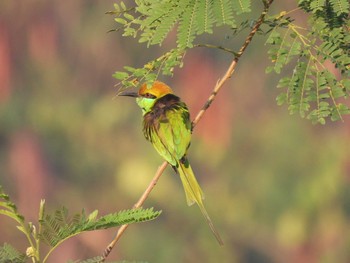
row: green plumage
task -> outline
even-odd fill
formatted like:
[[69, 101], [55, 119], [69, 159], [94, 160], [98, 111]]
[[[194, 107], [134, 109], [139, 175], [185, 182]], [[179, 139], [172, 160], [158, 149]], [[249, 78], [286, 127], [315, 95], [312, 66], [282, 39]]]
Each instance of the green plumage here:
[[191, 136], [191, 125], [189, 112], [186, 105], [176, 96], [172, 94], [167, 94], [155, 103], [150, 111], [145, 114], [143, 124], [145, 138], [151, 142], [159, 154], [178, 171], [183, 184], [188, 205], [192, 205], [194, 203], [201, 203], [204, 196], [202, 191], [196, 179], [185, 155], [190, 144]]
[[223, 245], [221, 238], [214, 226], [203, 204], [204, 195], [195, 177], [186, 155], [187, 150], [190, 145], [191, 137], [191, 126], [190, 115], [188, 110], [186, 104], [181, 101], [180, 98], [174, 95], [170, 87], [159, 81], [155, 81], [150, 88], [145, 83], [139, 89], [138, 93], [125, 91], [117, 95], [122, 96], [126, 96], [135, 97], [137, 103], [142, 110], [143, 116], [143, 131], [147, 140], [150, 141], [159, 154], [174, 168], [179, 175], [183, 185], [188, 205], [197, 204], [211, 229], [219, 244]]
[[143, 125], [145, 138], [151, 142], [161, 156], [173, 166], [177, 166], [178, 161], [184, 156], [190, 143], [191, 137], [191, 122], [190, 122], [188, 109], [184, 103], [180, 102], [179, 98], [172, 94], [168, 94], [161, 98], [155, 103], [151, 110], [144, 115]]
[[202, 213], [210, 227], [218, 242], [222, 245], [223, 243], [210, 218], [203, 204], [204, 194], [195, 177], [186, 155], [186, 151], [190, 145], [191, 137], [191, 124], [189, 112], [185, 103], [181, 102], [179, 97], [172, 94], [167, 94], [157, 99], [151, 96], [137, 98], [137, 102], [143, 111], [143, 131], [146, 139], [150, 141], [159, 154], [170, 164], [173, 166], [178, 173], [182, 182], [186, 196], [187, 204], [190, 205], [197, 203]]

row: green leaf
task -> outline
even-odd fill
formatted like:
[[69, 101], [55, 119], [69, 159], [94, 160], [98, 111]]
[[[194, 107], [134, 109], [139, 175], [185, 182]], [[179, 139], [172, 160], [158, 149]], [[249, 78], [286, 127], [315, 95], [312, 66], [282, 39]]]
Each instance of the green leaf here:
[[288, 98], [286, 93], [282, 93], [278, 95], [276, 99], [277, 103], [277, 105], [280, 105], [278, 106], [282, 105], [287, 102]]
[[120, 8], [118, 4], [119, 3], [114, 3], [113, 5], [115, 10], [116, 10], [117, 14], [118, 13], [120, 12]]
[[251, 1], [245, 0], [234, 0], [236, 1], [232, 1], [233, 7], [236, 13], [239, 14], [250, 12], [251, 12]]
[[23, 216], [17, 212], [17, 208], [15, 204], [11, 202], [9, 196], [3, 192], [2, 186], [0, 184], [0, 207], [2, 207], [2, 209], [0, 209], [0, 215], [4, 215], [9, 217], [16, 221], [20, 224], [23, 224], [24, 222], [24, 216]]
[[128, 13], [125, 13], [123, 14], [124, 16], [127, 20], [131, 20], [131, 21], [135, 19], [134, 16]]
[[[296, 63], [291, 76], [282, 78], [278, 83], [277, 88], [286, 88], [285, 95], [279, 94], [276, 100], [278, 104], [287, 103], [290, 114], [299, 113], [301, 117], [306, 117], [314, 123], [324, 124], [327, 118], [334, 120], [342, 119], [342, 115], [348, 114], [348, 109], [340, 105], [338, 99], [346, 98], [349, 96], [350, 58], [349, 45], [350, 39], [348, 31], [342, 22], [342, 18], [337, 16], [333, 9], [336, 2], [343, 7], [343, 1], [333, 1], [330, 6], [328, 1], [316, 0], [298, 1], [304, 10], [311, 13], [311, 17], [308, 21], [310, 31], [305, 30], [290, 20], [288, 23], [279, 24], [275, 22], [270, 24], [273, 28], [266, 42], [270, 47], [268, 53], [273, 65], [266, 68], [266, 72], [274, 71], [280, 74], [287, 64]], [[339, 76], [335, 77], [334, 73], [324, 67], [325, 60], [331, 63], [337, 68]], [[290, 66], [286, 69], [290, 70]]]
[[6, 243], [2, 246], [0, 246], [0, 262], [17, 263], [25, 263], [27, 260], [27, 258], [25, 254], [21, 253], [9, 244]]
[[114, 73], [113, 76], [114, 78], [119, 79], [121, 80], [126, 79], [129, 77], [129, 74], [125, 72], [118, 71]]
[[[187, 6], [176, 6], [171, 6], [169, 10], [162, 15], [162, 22], [158, 24], [150, 42], [150, 44], [161, 44], [166, 37], [167, 35], [174, 26], [176, 22], [177, 22], [184, 11], [184, 8], [186, 11]], [[178, 4], [184, 3], [184, 1], [183, 1]]]
[[117, 23], [124, 25], [126, 25], [128, 23], [127, 20], [126, 20], [122, 18], [118, 17], [114, 19]]
[[69, 216], [67, 208], [62, 207], [61, 209], [57, 210], [52, 214], [46, 214], [41, 222], [42, 226], [42, 231], [40, 238], [47, 244], [52, 247], [55, 247], [63, 241], [82, 232], [109, 228], [127, 224], [152, 220], [156, 218], [160, 215], [161, 211], [153, 211], [153, 208], [147, 209], [138, 209], [126, 210], [116, 213], [106, 215], [96, 219], [97, 214], [96, 210], [88, 216], [86, 216], [84, 211], [73, 216]]
[[315, 1], [311, 1], [310, 6], [310, 7], [313, 11], [314, 12], [323, 10], [325, 4], [325, 0], [313, 0]]
[[125, 11], [127, 9], [125, 4], [122, 0], [120, 3], [120, 5], [123, 11]]
[[198, 8], [196, 12], [196, 16], [195, 20], [198, 22], [197, 31], [199, 35], [205, 32], [210, 34], [213, 33], [213, 29], [212, 31], [214, 21], [212, 9], [212, 0], [200, 0], [198, 4]]
[[[228, 0], [217, 0], [212, 2], [213, 17], [216, 24], [217, 26], [224, 25], [236, 26], [235, 25], [235, 21], [233, 15], [233, 9], [232, 2], [234, 1]], [[243, 1], [248, 2], [248, 0]]]
[[348, 0], [330, 0], [330, 2], [335, 12], [338, 16], [344, 14], [348, 14], [349, 12], [349, 5], [350, 5]]
[[197, 30], [197, 26], [195, 18], [195, 14], [197, 10], [197, 5], [199, 0], [195, 0], [191, 1], [188, 1], [187, 10], [183, 15], [178, 28], [178, 39], [177, 43], [179, 48], [183, 49], [185, 48], [192, 47], [193, 45], [193, 41], [195, 37], [195, 34]]
[[[227, 25], [232, 27], [236, 26], [234, 14], [238, 15], [242, 13], [251, 12], [251, 0], [239, 0], [235, 1], [229, 0], [201, 0], [155, 1], [135, 0], [136, 7], [127, 9], [123, 2], [115, 6], [115, 21], [122, 25], [123, 32], [123, 36], [139, 36], [138, 43], [147, 43], [148, 46], [157, 44], [161, 45], [170, 31], [177, 27], [177, 48], [182, 49], [193, 47], [193, 42], [197, 36], [206, 33], [213, 33], [213, 25]], [[119, 17], [123, 15], [124, 18]]]

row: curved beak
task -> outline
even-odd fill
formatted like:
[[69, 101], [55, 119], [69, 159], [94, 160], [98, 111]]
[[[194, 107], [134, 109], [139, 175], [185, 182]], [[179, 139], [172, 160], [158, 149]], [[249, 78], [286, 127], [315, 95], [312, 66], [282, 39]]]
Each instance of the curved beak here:
[[125, 91], [124, 92], [120, 92], [120, 93], [116, 95], [118, 96], [124, 96], [135, 97], [139, 97], [139, 94], [136, 92], [129, 91]]

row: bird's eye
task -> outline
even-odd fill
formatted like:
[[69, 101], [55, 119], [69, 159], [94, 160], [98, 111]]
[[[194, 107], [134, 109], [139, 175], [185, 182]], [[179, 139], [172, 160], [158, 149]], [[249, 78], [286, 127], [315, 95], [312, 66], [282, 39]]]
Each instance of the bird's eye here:
[[149, 93], [145, 93], [143, 96], [143, 97], [148, 98], [152, 98], [153, 99], [157, 97]]

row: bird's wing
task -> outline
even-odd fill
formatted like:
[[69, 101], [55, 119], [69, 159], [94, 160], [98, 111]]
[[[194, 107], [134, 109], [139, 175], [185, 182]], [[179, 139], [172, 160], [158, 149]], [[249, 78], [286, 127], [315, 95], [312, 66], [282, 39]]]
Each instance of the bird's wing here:
[[154, 146], [160, 155], [165, 159], [172, 165], [176, 165], [178, 161], [184, 156], [189, 145], [191, 139], [191, 135], [189, 115], [188, 111], [186, 107], [179, 107], [181, 108], [172, 109], [167, 112], [163, 118], [159, 120], [159, 125], [157, 130], [153, 134], [152, 139]]

